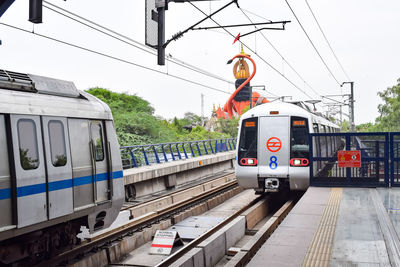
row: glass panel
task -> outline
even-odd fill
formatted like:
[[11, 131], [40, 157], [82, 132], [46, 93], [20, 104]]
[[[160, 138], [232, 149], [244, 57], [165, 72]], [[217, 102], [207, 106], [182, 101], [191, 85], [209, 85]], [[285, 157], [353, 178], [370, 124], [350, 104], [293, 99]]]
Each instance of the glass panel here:
[[103, 161], [104, 159], [103, 136], [102, 138], [102, 128], [100, 122], [92, 122], [91, 125], [92, 141], [94, 142], [95, 150], [95, 157], [96, 161]]
[[64, 127], [61, 121], [57, 121], [53, 120], [48, 122], [48, 126], [50, 146], [51, 158], [53, 166], [57, 167], [64, 166], [66, 165], [67, 161], [66, 150], [64, 130]]
[[240, 159], [245, 158], [257, 158], [257, 140], [258, 122], [258, 118], [251, 118], [249, 119], [243, 120], [241, 130], [240, 136], [239, 151], [238, 155], [239, 157], [238, 161], [240, 165]]
[[309, 137], [308, 120], [304, 118], [296, 117], [292, 117], [291, 120], [291, 146], [290, 157], [293, 158], [309, 158]]
[[36, 126], [34, 121], [29, 119], [20, 119], [17, 124], [19, 145], [20, 159], [21, 165], [24, 170], [29, 170], [38, 168], [39, 164], [37, 139]]

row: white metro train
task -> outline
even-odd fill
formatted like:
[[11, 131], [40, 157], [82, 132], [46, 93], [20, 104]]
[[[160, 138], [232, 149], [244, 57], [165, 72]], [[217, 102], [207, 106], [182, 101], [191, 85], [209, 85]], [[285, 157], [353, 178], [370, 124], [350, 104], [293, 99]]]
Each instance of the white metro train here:
[[6, 265], [22, 259], [49, 256], [71, 247], [77, 240], [76, 236], [82, 226], [87, 226], [91, 232], [107, 227], [116, 219], [124, 200], [124, 185], [120, 152], [111, 112], [107, 105], [90, 94], [77, 90], [72, 82], [33, 75], [0, 70], [0, 252], [0, 265]]
[[[236, 176], [241, 187], [254, 189], [258, 193], [275, 192], [284, 187], [293, 190], [306, 190], [309, 185], [309, 133], [334, 133], [339, 131], [339, 127], [323, 117], [312, 112], [304, 102], [272, 102], [257, 106], [242, 115], [239, 125], [238, 143], [237, 148]], [[337, 138], [318, 138], [318, 142], [313, 146], [313, 153], [323, 156], [330, 155], [335, 152], [340, 142]], [[324, 167], [319, 164], [314, 167], [320, 170]]]

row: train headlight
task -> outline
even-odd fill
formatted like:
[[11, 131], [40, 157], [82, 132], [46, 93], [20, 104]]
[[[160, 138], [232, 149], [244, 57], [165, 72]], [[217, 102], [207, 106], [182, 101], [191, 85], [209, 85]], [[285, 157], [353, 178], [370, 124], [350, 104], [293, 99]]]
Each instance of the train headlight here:
[[255, 158], [242, 158], [240, 161], [240, 165], [245, 166], [256, 166], [257, 164], [257, 159]]
[[305, 167], [309, 165], [309, 160], [305, 158], [294, 158], [290, 160], [290, 165], [294, 167]]

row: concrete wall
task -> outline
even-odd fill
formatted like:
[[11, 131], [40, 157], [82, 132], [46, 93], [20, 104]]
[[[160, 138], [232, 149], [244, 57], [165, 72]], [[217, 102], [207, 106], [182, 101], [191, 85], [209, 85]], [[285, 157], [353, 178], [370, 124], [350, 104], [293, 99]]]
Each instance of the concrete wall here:
[[234, 164], [235, 152], [232, 151], [212, 155], [208, 155], [189, 159], [146, 166], [124, 170], [124, 174], [125, 186], [133, 184], [136, 190], [136, 195], [137, 197], [161, 191], [194, 181], [205, 177], [211, 175], [233, 168]]

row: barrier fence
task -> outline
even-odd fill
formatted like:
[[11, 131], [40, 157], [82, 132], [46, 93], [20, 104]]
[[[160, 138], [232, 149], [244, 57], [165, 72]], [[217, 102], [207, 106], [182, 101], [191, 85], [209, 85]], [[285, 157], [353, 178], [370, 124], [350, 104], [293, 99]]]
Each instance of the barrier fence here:
[[221, 152], [236, 150], [236, 138], [228, 138], [226, 139], [217, 139], [193, 141], [164, 143], [143, 145], [127, 146], [120, 147], [122, 161], [124, 169], [131, 168], [180, 160], [198, 157], [198, 156], [215, 154]]
[[374, 187], [395, 187], [400, 186], [400, 132], [381, 132], [377, 133], [342, 133], [310, 134], [309, 144], [310, 160], [310, 184], [314, 186], [335, 186]]

